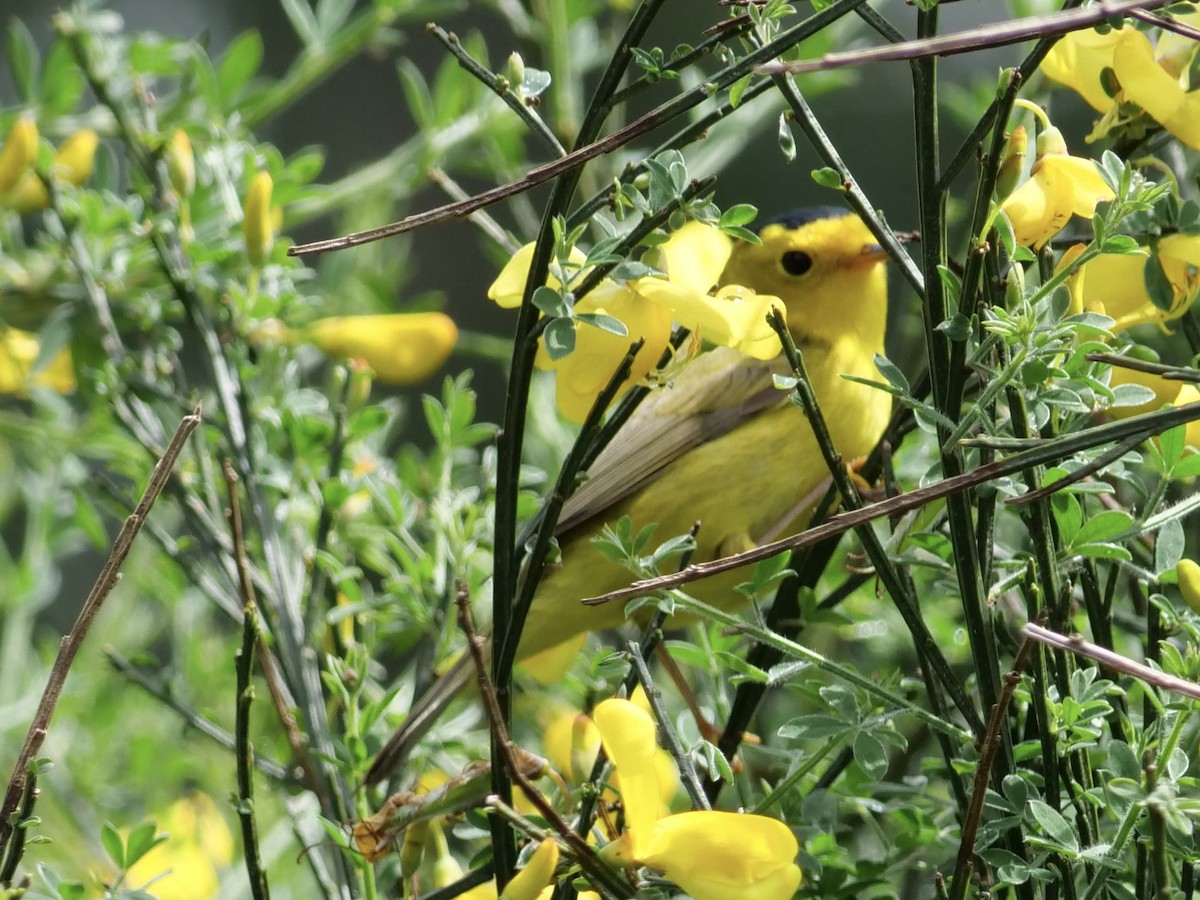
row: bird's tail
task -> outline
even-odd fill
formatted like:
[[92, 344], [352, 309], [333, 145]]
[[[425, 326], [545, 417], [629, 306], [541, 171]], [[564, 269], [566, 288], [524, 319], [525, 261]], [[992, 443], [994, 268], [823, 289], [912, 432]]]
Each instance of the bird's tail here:
[[[459, 658], [413, 705], [406, 720], [393, 732], [372, 763], [364, 778], [364, 784], [371, 785], [383, 781], [399, 769], [410, 755], [415, 746], [441, 716], [454, 698], [463, 690], [474, 674], [472, 661], [469, 653], [463, 653]], [[486, 646], [490, 656], [490, 640]]]

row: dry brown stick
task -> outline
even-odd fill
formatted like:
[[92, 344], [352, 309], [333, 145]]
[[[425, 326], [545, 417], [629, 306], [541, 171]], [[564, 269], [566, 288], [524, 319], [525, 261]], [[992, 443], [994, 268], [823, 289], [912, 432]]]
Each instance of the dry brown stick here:
[[1200, 700], [1200, 684], [1182, 679], [1138, 662], [1102, 646], [1090, 642], [1077, 635], [1064, 635], [1033, 623], [1028, 623], [1022, 627], [1022, 634], [1032, 640], [1079, 655], [1088, 657], [1113, 670], [1121, 672], [1153, 686], [1174, 692], [1196, 700]]
[[953, 55], [1087, 29], [1109, 18], [1161, 8], [1174, 0], [1100, 0], [1095, 5], [1084, 8], [988, 24], [959, 32], [926, 39], [908, 41], [860, 50], [833, 52], [816, 59], [787, 63], [771, 63], [759, 67], [758, 72], [765, 74], [801, 74], [871, 62], [912, 60]]
[[1004, 678], [1004, 684], [996, 703], [992, 707], [981, 748], [973, 785], [971, 799], [963, 821], [961, 842], [954, 875], [951, 884], [952, 898], [963, 898], [973, 868], [972, 861], [975, 841], [984, 808], [988, 783], [996, 754], [1000, 746], [999, 731], [1008, 707], [1033, 648], [1033, 641], [1027, 637], [1022, 643], [1014, 660], [1012, 668]]
[[39, 705], [13, 769], [0, 812], [0, 856], [7, 845], [14, 826], [10, 819], [18, 804], [27, 776], [27, 767], [41, 748], [74, 659], [102, 605], [120, 580], [120, 568], [126, 558], [152, 507], [165, 486], [189, 437], [202, 420], [198, 405], [192, 414], [184, 417], [151, 474], [144, 492], [135, 510], [125, 521], [115, 540], [109, 555], [81, 609], [75, 624], [62, 640]]
[[515, 785], [521, 789], [566, 845], [582, 869], [593, 881], [597, 887], [603, 886], [609, 890], [624, 891], [617, 896], [633, 897], [632, 889], [622, 881], [617, 873], [598, 857], [594, 850], [570, 826], [524, 773], [516, 758], [516, 747], [508, 734], [495, 692], [488, 674], [488, 667], [484, 652], [485, 639], [479, 636], [475, 628], [466, 584], [460, 580], [456, 584], [456, 604], [458, 608], [458, 622], [466, 637], [488, 719], [497, 743], [502, 751], [506, 770]]

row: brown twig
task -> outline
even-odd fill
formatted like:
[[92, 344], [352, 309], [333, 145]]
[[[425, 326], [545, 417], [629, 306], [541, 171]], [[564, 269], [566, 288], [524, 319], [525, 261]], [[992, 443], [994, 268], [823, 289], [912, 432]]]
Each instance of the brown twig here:
[[1116, 367], [1128, 369], [1144, 373], [1157, 375], [1166, 380], [1200, 383], [1200, 371], [1194, 369], [1161, 364], [1110, 353], [1088, 353], [1085, 357], [1088, 361], [1103, 363]]
[[817, 59], [788, 63], [773, 63], [760, 66], [758, 72], [765, 74], [802, 74], [871, 62], [902, 61], [954, 55], [1082, 30], [1110, 18], [1165, 6], [1174, 0], [1100, 0], [1093, 6], [1012, 21], [997, 22], [951, 34], [859, 50], [828, 53]]
[[1033, 648], [1033, 641], [1028, 637], [1022, 643], [1014, 660], [1012, 668], [1004, 678], [1002, 690], [990, 713], [981, 747], [969, 805], [963, 819], [961, 841], [952, 883], [952, 899], [957, 900], [963, 898], [974, 868], [972, 861], [975, 841], [985, 804], [988, 783], [996, 755], [1000, 745], [1000, 730], [1010, 702]]
[[1043, 442], [1027, 450], [910, 492], [839, 514], [799, 534], [761, 545], [744, 552], [708, 562], [691, 565], [677, 573], [635, 582], [627, 587], [580, 601], [586, 605], [623, 601], [655, 591], [673, 588], [717, 574], [759, 562], [784, 551], [803, 549], [877, 519], [909, 512], [932, 502], [1008, 475], [1064, 458], [1086, 449], [1139, 435], [1144, 439], [1179, 424], [1200, 418], [1200, 401], [1099, 426], [1067, 437]]
[[1025, 637], [1075, 654], [1092, 658], [1103, 666], [1123, 673], [1151, 685], [1183, 695], [1200, 701], [1200, 684], [1182, 679], [1130, 659], [1102, 646], [1087, 641], [1077, 635], [1064, 635], [1033, 623], [1028, 623], [1022, 627], [1022, 633]]
[[488, 719], [496, 741], [502, 751], [505, 767], [514, 784], [522, 790], [534, 806], [557, 833], [581, 867], [597, 887], [602, 886], [622, 897], [634, 897], [629, 887], [566, 822], [526, 775], [517, 761], [517, 749], [506, 730], [497, 698], [488, 674], [488, 664], [484, 654], [485, 640], [476, 631], [469, 601], [469, 594], [465, 582], [458, 581], [455, 601], [458, 609], [458, 622], [466, 637]]
[[72, 664], [95, 618], [120, 579], [120, 568], [127, 556], [153, 505], [164, 488], [189, 437], [201, 421], [200, 409], [198, 405], [191, 414], [184, 417], [151, 474], [144, 492], [135, 510], [125, 521], [113, 544], [112, 550], [83, 605], [76, 622], [62, 641], [37, 710], [13, 769], [0, 812], [0, 855], [7, 845], [13, 829], [12, 815], [20, 801], [27, 777], [27, 767], [42, 746]]

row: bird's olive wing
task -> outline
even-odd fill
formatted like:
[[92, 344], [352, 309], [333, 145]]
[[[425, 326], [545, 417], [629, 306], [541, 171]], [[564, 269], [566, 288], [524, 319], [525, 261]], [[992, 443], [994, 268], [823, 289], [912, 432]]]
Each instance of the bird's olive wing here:
[[558, 533], [564, 533], [602, 513], [655, 480], [664, 469], [696, 447], [725, 434], [762, 410], [786, 401], [786, 394], [774, 387], [772, 375], [787, 368], [781, 357], [771, 361], [756, 360], [730, 348], [718, 347], [692, 361], [674, 377], [671, 384], [654, 390], [641, 404], [590, 467], [586, 479], [566, 502], [558, 523]]

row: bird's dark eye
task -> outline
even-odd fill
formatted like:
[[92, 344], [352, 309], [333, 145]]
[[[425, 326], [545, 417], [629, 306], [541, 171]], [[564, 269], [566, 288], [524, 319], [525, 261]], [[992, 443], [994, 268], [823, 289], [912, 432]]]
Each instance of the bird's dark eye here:
[[780, 260], [781, 265], [785, 272], [793, 276], [800, 276], [805, 274], [811, 269], [813, 261], [810, 255], [802, 251], [787, 251], [782, 256]]

